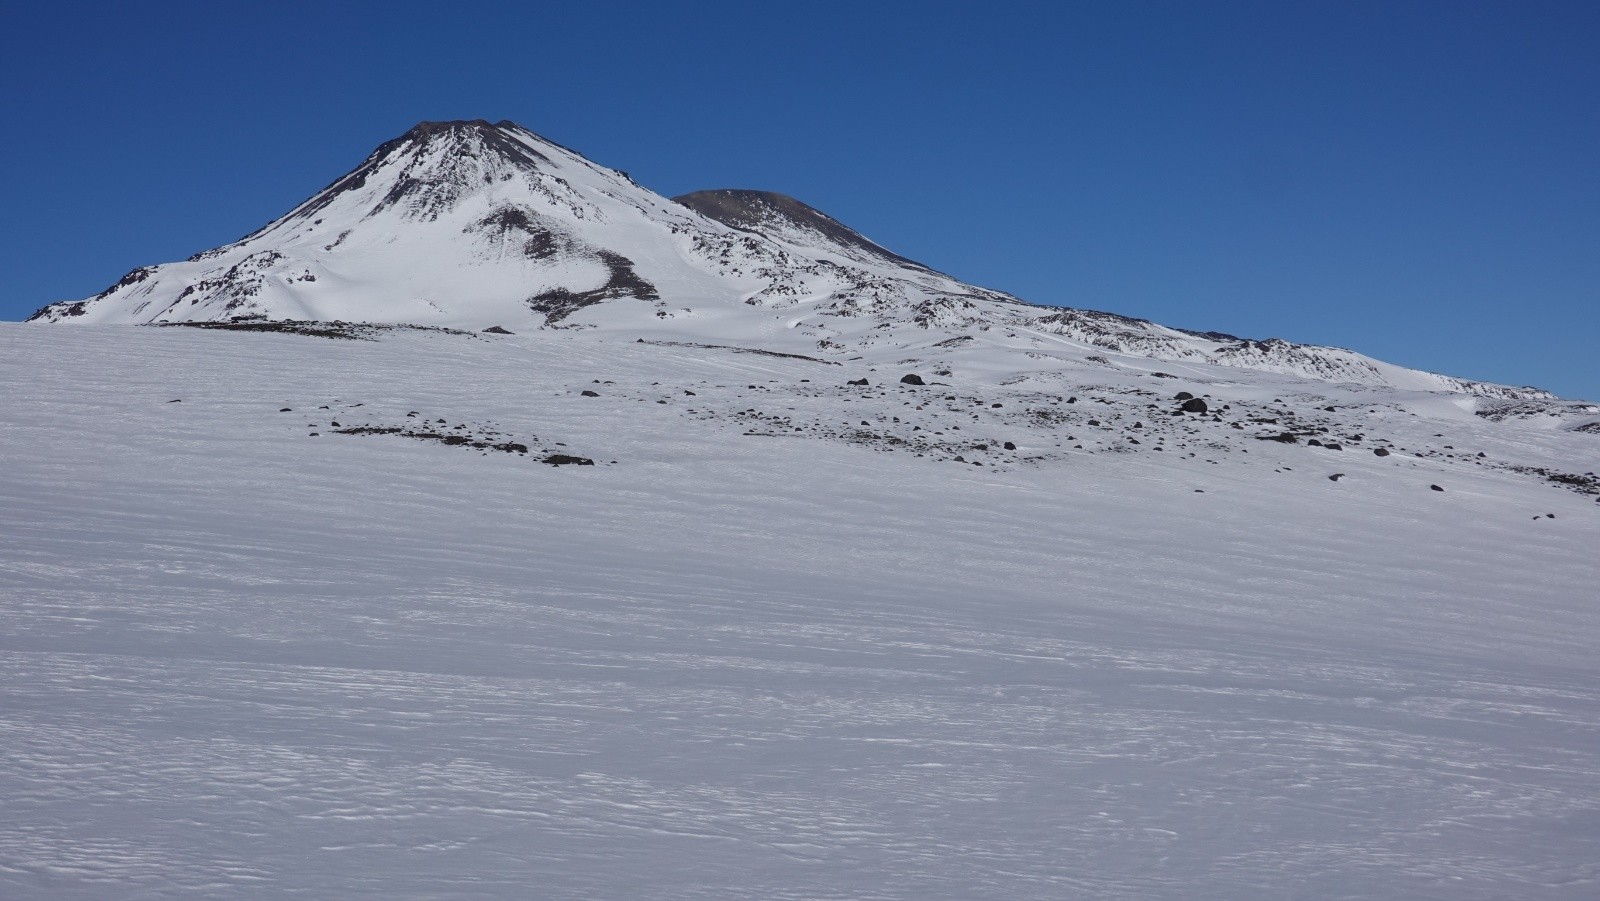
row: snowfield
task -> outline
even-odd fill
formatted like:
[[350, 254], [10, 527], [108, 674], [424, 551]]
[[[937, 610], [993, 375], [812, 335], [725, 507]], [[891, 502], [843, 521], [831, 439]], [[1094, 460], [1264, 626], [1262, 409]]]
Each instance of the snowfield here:
[[[605, 319], [604, 305], [577, 315], [595, 327], [492, 335], [381, 328], [346, 339], [173, 327], [0, 325], [0, 899], [1315, 898], [1588, 899], [1600, 894], [1600, 510], [1586, 475], [1600, 460], [1592, 406], [1324, 382], [1200, 363], [1165, 363], [1002, 328], [809, 359], [799, 343], [753, 342], [693, 316], [655, 334]], [[1180, 389], [1209, 399], [1208, 414], [1175, 413]], [[559, 453], [594, 465], [540, 463]]]

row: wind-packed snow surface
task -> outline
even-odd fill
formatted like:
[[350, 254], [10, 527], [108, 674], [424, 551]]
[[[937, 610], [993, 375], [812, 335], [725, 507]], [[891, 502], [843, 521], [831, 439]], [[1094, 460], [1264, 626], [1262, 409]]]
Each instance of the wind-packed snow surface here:
[[[823, 354], [780, 328], [762, 340], [712, 317], [647, 330], [596, 305], [586, 327], [496, 335], [403, 328], [282, 325], [288, 334], [173, 328], [0, 326], [0, 899], [985, 898], [1292, 898], [1589, 899], [1600, 893], [1600, 515], [1593, 406], [1310, 380], [1203, 361], [1165, 362], [1001, 324], [951, 337], [910, 324], [882, 344]], [[1198, 396], [1207, 412], [1181, 412], [1179, 391]]]

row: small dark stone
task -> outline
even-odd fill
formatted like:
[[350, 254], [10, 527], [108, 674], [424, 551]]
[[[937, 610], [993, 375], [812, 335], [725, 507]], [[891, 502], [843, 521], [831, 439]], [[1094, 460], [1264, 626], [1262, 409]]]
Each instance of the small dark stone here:
[[1003, 444], [1003, 448], [1006, 450], [1016, 450], [1016, 445], [1012, 442], [1008, 441]]
[[1184, 401], [1180, 409], [1185, 412], [1202, 414], [1208, 412], [1208, 406], [1204, 400], [1199, 398], [1191, 397]]
[[1340, 451], [1344, 448], [1338, 443], [1332, 442], [1324, 443], [1324, 448], [1329, 450]]
[[1319, 447], [1323, 446], [1321, 440], [1314, 438], [1307, 440], [1307, 446]]
[[905, 374], [900, 380], [901, 384], [906, 384], [919, 386], [927, 384], [918, 374]]
[[1191, 392], [1185, 391], [1179, 391], [1174, 397], [1175, 400], [1182, 401], [1186, 401], [1194, 398], [1194, 396]]
[[599, 397], [600, 395], [595, 391], [587, 389], [581, 392], [581, 396], [586, 397]]
[[865, 378], [862, 378], [848, 381], [847, 384], [853, 386], [865, 386], [869, 385], [869, 381]]
[[1382, 457], [1390, 456], [1390, 452], [1387, 448], [1379, 447], [1374, 449], [1375, 456]]
[[1442, 492], [1445, 490], [1440, 485], [1434, 484], [1429, 486], [1432, 491]]
[[280, 408], [279, 412], [292, 412], [292, 408], [284, 407], [285, 408]]
[[493, 326], [483, 329], [484, 333], [498, 334], [505, 335], [510, 335], [514, 333], [500, 326]]
[[697, 396], [695, 392], [685, 389], [684, 394], [688, 396]]
[[1332, 474], [1328, 477], [1330, 481], [1336, 482], [1345, 475], [1342, 473], [1336, 473]]
[[170, 400], [166, 403], [182, 403], [181, 399], [172, 399], [174, 400]]

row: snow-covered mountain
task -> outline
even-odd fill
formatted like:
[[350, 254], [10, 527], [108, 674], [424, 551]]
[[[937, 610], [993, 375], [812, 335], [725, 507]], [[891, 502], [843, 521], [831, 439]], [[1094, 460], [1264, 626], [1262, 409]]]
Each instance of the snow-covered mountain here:
[[97, 298], [48, 306], [37, 318], [72, 328], [0, 323], [0, 899], [307, 898], [968, 899], [1595, 898], [1600, 856], [1600, 406], [1402, 369], [1346, 351], [1177, 330], [1108, 313], [1031, 306], [903, 259], [815, 209], [780, 195], [723, 189], [667, 200], [514, 125], [422, 124], [262, 232], [188, 261], [138, 270]]
[[997, 330], [1035, 345], [1293, 375], [1319, 380], [1531, 400], [1550, 398], [1545, 392], [1451, 378], [1393, 366], [1347, 350], [1173, 329], [1108, 313], [1034, 306], [1003, 293], [967, 284], [893, 253], [819, 211], [784, 195], [744, 190], [704, 191], [669, 200], [636, 184], [628, 177], [509, 122], [426, 122], [377, 148], [362, 164], [278, 220], [241, 240], [179, 262], [136, 269], [94, 298], [50, 304], [31, 317], [40, 322], [145, 323], [245, 320], [331, 320], [508, 330], [597, 327], [663, 338], [696, 337], [759, 343], [779, 350], [842, 358], [874, 346], [916, 347]]

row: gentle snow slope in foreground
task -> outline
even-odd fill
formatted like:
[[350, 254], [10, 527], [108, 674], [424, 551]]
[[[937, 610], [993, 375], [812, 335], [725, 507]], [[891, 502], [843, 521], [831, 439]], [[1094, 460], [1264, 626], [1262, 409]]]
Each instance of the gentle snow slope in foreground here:
[[[371, 342], [166, 329], [0, 327], [0, 898], [138, 898], [1595, 898], [1600, 865], [1599, 506], [1533, 478], [1469, 464], [1250, 441], [1214, 457], [1062, 450], [1045, 462], [975, 466], [730, 423], [747, 408], [800, 419], [843, 408], [852, 417], [932, 415], [886, 360], [849, 366], [550, 333], [501, 339], [398, 331]], [[596, 459], [586, 468], [385, 435], [334, 435], [331, 427], [437, 419]], [[1459, 421], [1395, 412], [1385, 437], [1418, 446], [1451, 427], [1495, 450], [1558, 458], [1595, 436], [1528, 429], [1524, 440], [1461, 411]], [[1022, 401], [993, 383], [968, 390], [1014, 411]], [[818, 399], [860, 375], [873, 390]]]

